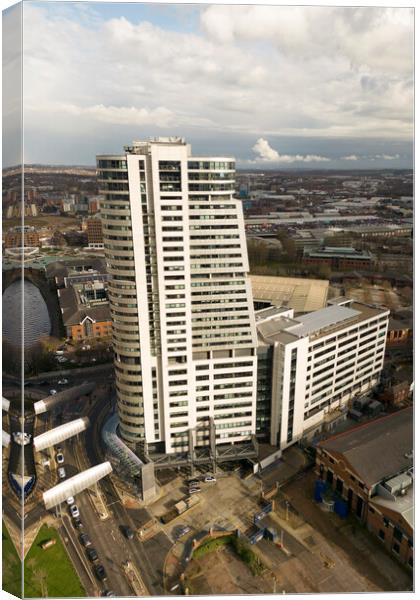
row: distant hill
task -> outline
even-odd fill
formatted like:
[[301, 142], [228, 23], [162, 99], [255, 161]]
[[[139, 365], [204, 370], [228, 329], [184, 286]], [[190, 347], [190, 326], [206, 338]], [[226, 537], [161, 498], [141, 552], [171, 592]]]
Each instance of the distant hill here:
[[[63, 165], [50, 165], [30, 164], [28, 165], [24, 165], [24, 172], [27, 173], [65, 174], [80, 175], [94, 176], [96, 172], [96, 166]], [[14, 166], [3, 169], [3, 177], [5, 177], [20, 174], [22, 169], [21, 166]]]

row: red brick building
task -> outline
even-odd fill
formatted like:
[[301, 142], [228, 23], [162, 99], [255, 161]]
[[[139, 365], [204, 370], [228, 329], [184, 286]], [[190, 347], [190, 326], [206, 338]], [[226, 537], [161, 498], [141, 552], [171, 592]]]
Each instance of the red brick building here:
[[369, 269], [373, 263], [373, 258], [370, 253], [358, 251], [353, 248], [330, 247], [327, 247], [316, 250], [305, 250], [303, 257], [303, 264], [307, 265], [322, 266], [327, 266], [333, 270], [343, 271], [347, 270], [364, 269]]
[[5, 236], [4, 243], [5, 248], [30, 247], [39, 247], [40, 244], [38, 232], [36, 231], [34, 227], [26, 226], [18, 226], [11, 229], [7, 232]]
[[411, 567], [413, 563], [413, 414], [411, 407], [356, 427], [319, 443], [317, 448], [316, 469], [319, 478], [327, 482], [331, 490], [347, 501], [349, 510], [354, 513], [397, 559]]
[[103, 248], [104, 246], [102, 230], [102, 224], [100, 219], [91, 218], [86, 221], [87, 228], [88, 246], [91, 248]]

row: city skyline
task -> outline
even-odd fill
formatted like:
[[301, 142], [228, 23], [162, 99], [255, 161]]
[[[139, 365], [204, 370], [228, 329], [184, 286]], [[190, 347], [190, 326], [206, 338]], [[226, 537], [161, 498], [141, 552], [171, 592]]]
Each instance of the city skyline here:
[[[24, 6], [24, 77], [25, 163], [92, 164], [94, 154], [116, 152], [128, 139], [164, 135], [182, 135], [189, 139], [198, 153], [221, 151], [236, 157], [238, 168], [412, 168], [413, 106], [413, 10], [381, 8], [190, 5], [170, 5], [93, 3], [27, 2]], [[4, 167], [18, 163], [17, 154], [8, 141], [15, 131], [12, 117], [5, 125]], [[6, 12], [11, 36], [16, 7]], [[325, 41], [322, 25], [328, 21], [330, 34]], [[6, 45], [5, 62], [12, 64]]]

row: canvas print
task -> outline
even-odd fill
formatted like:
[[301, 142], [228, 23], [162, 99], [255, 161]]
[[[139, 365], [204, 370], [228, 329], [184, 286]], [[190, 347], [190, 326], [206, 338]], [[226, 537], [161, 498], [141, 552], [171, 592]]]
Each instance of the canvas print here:
[[35, 598], [413, 592], [414, 566], [413, 315], [413, 245], [414, 7], [331, 6], [34, 1], [4, 6], [3, 17], [2, 391], [3, 427], [2, 586], [8, 597]]

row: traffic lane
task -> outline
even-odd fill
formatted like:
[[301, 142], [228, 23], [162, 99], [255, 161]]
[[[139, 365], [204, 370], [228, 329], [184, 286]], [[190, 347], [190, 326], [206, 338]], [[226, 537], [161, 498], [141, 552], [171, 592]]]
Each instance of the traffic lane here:
[[127, 559], [126, 552], [121, 535], [119, 536], [114, 524], [110, 521], [101, 521], [94, 510], [92, 506], [87, 492], [82, 492], [76, 496], [75, 500], [80, 512], [80, 518], [83, 524], [83, 529], [79, 533], [86, 533], [89, 537], [98, 554], [98, 563], [103, 565], [107, 574], [107, 580], [101, 584], [102, 589], [111, 589], [118, 596], [128, 596], [133, 595], [131, 588], [126, 579], [121, 567], [123, 561]]
[[[163, 567], [166, 556], [172, 544], [166, 534], [162, 532], [145, 542], [141, 542], [137, 537], [127, 542], [132, 554], [134, 563], [137, 567], [148, 591], [156, 595], [161, 595], [164, 593], [163, 584]], [[117, 521], [121, 524], [136, 530], [136, 527], [128, 513], [126, 508], [119, 502], [115, 502], [109, 507], [113, 512]], [[113, 486], [110, 482], [103, 480], [103, 486]]]
[[70, 523], [65, 526], [63, 519], [62, 524], [58, 529], [61, 537], [66, 547], [66, 548], [83, 586], [88, 596], [99, 596], [99, 588], [93, 578], [92, 579], [87, 575], [88, 566], [85, 561], [81, 551], [77, 547], [78, 541]]
[[[83, 529], [78, 531], [77, 537], [82, 533], [87, 533], [92, 542], [92, 546], [97, 550], [99, 559], [98, 562], [103, 564], [108, 576], [107, 581], [101, 584], [103, 589], [111, 589], [119, 596], [123, 596], [132, 595], [132, 591], [121, 569], [121, 564], [125, 558], [122, 549], [123, 537], [118, 538], [117, 534], [109, 520], [105, 521], [100, 520], [89, 498], [89, 492], [84, 491], [79, 493], [75, 498], [75, 502], [79, 509], [80, 513], [80, 518], [83, 524]], [[66, 479], [80, 472], [77, 462], [76, 453], [66, 443], [63, 452], [65, 457]], [[78, 539], [78, 542], [83, 551], [86, 552], [83, 548]], [[93, 573], [93, 565], [91, 569]]]
[[[84, 491], [79, 493], [75, 498], [75, 503], [78, 507], [80, 512], [80, 519], [83, 524], [83, 529], [76, 530], [77, 542], [84, 553], [86, 552], [79, 540], [80, 533], [87, 533], [92, 542], [92, 545], [96, 550], [98, 554], [98, 563], [103, 564], [108, 577], [106, 581], [99, 584], [102, 589], [111, 589], [119, 596], [133, 595], [131, 589], [127, 582], [124, 574], [121, 568], [121, 564], [124, 559], [124, 554], [121, 548], [121, 544], [117, 544], [111, 538], [116, 535], [109, 528], [108, 521], [101, 521], [91, 503], [88, 492]], [[66, 479], [81, 472], [75, 452], [77, 449], [74, 444], [68, 441], [63, 443], [64, 465], [66, 472]], [[90, 565], [91, 572], [93, 573], [94, 566]], [[68, 511], [67, 506], [64, 510]]]

